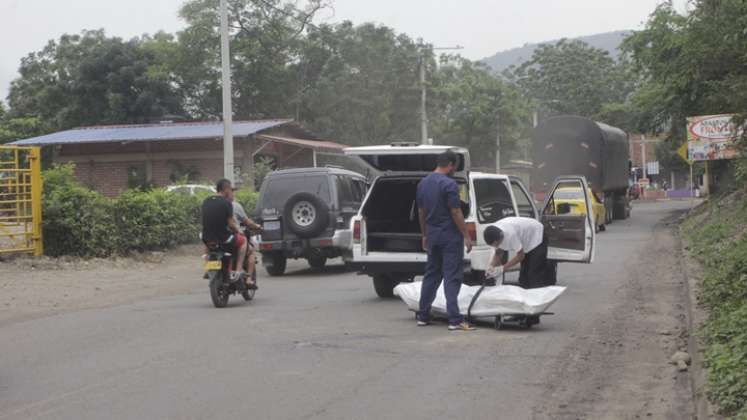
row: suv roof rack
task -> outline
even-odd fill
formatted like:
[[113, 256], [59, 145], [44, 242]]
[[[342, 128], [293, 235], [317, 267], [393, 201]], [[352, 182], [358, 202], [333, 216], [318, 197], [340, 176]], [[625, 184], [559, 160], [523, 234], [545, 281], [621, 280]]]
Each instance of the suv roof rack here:
[[395, 147], [411, 147], [420, 145], [421, 144], [417, 142], [407, 141], [401, 141], [397, 142], [394, 142], [390, 143], [390, 146]]
[[340, 165], [328, 164], [327, 164], [323, 167], [327, 168], [338, 169], [346, 169], [342, 166]]

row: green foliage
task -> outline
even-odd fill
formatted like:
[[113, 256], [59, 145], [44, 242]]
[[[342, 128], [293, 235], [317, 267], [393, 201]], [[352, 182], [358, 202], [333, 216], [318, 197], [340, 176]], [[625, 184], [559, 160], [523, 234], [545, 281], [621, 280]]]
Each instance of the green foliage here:
[[439, 144], [450, 144], [467, 147], [471, 150], [473, 165], [477, 167], [495, 167], [495, 145], [499, 116], [502, 154], [502, 161], [508, 161], [517, 150], [517, 144], [520, 139], [530, 137], [529, 129], [531, 118], [530, 104], [521, 95], [517, 88], [496, 77], [484, 66], [459, 57], [443, 56], [441, 66], [434, 76], [429, 114], [433, 136]]
[[79, 184], [75, 178], [73, 165], [62, 165], [44, 171], [43, 216], [43, 231], [46, 253], [51, 256], [70, 255], [86, 257], [103, 257], [115, 254], [124, 254], [135, 251], [159, 250], [196, 241], [201, 227], [200, 210], [203, 197], [168, 193], [163, 190], [141, 191], [132, 189], [116, 199], [109, 199]]
[[739, 191], [709, 204], [698, 214], [694, 215], [682, 226], [692, 252], [701, 262], [705, 268], [701, 299], [709, 311], [709, 317], [702, 330], [706, 345], [705, 361], [708, 368], [709, 396], [718, 403], [724, 414], [729, 415], [747, 416], [747, 234], [747, 204], [744, 200], [744, 191]]
[[169, 114], [182, 114], [180, 93], [171, 82], [170, 73], [164, 69], [165, 53], [155, 45], [169, 44], [169, 35], [158, 34], [154, 37], [135, 38], [129, 41], [107, 37], [102, 30], [84, 32], [80, 35], [64, 35], [57, 41], [51, 40], [44, 49], [30, 54], [22, 60], [19, 70], [20, 76], [12, 82], [8, 98], [12, 117], [38, 117], [54, 130], [94, 124], [143, 122]]
[[235, 192], [235, 200], [239, 202], [243, 207], [249, 217], [252, 217], [256, 209], [256, 205], [259, 197], [259, 193], [249, 188], [245, 188]]
[[11, 118], [8, 114], [4, 115], [0, 112], [0, 144], [36, 136], [46, 133], [48, 130], [42, 123], [40, 118], [36, 117], [21, 117]]
[[90, 256], [108, 256], [114, 251], [117, 238], [113, 229], [112, 202], [99, 194], [80, 185], [73, 176], [73, 166], [56, 166], [43, 173], [44, 184], [42, 205], [44, 249], [47, 254], [53, 256], [67, 255]]
[[534, 51], [532, 58], [516, 68], [511, 69], [505, 73], [519, 85], [526, 95], [534, 100], [544, 113], [555, 114], [569, 114], [592, 117], [602, 112], [605, 105], [625, 102], [627, 95], [633, 88], [624, 62], [616, 62], [607, 51], [593, 47], [581, 41], [564, 39], [553, 45], [541, 45]]

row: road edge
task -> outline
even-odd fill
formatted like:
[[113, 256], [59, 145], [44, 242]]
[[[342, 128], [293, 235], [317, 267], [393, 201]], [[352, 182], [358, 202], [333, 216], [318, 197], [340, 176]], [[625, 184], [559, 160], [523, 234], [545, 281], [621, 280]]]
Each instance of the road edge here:
[[703, 357], [704, 351], [704, 345], [698, 335], [698, 329], [707, 318], [707, 311], [698, 305], [698, 296], [702, 283], [702, 266], [690, 254], [682, 237], [681, 224], [689, 215], [690, 210], [680, 217], [674, 230], [679, 260], [683, 269], [681, 273], [688, 298], [685, 303], [686, 309], [686, 324], [688, 329], [687, 346], [691, 357], [690, 376], [691, 389], [693, 398], [695, 418], [699, 420], [708, 419], [722, 419], [723, 417], [717, 414], [717, 410], [707, 397], [707, 380]]

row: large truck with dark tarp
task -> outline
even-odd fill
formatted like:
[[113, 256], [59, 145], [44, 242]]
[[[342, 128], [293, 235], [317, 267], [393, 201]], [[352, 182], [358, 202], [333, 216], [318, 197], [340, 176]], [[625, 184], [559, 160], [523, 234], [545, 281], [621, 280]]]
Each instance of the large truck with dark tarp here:
[[594, 194], [604, 205], [606, 210], [606, 223], [610, 223], [613, 219], [626, 219], [629, 215], [628, 191], [630, 168], [629, 141], [627, 133], [620, 129], [582, 117], [574, 116], [557, 116], [542, 122], [534, 129], [534, 155], [531, 182], [533, 192], [544, 192], [551, 186], [555, 178], [562, 175], [582, 175], [587, 179]]

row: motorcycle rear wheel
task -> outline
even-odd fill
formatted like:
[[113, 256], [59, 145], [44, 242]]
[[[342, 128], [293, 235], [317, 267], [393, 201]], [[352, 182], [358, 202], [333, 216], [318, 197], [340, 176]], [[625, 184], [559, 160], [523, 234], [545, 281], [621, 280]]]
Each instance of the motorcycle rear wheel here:
[[211, 299], [213, 303], [216, 308], [222, 308], [226, 306], [228, 302], [229, 298], [229, 294], [225, 284], [223, 280], [223, 273], [220, 271], [211, 271], [209, 274], [210, 281], [209, 284]]

